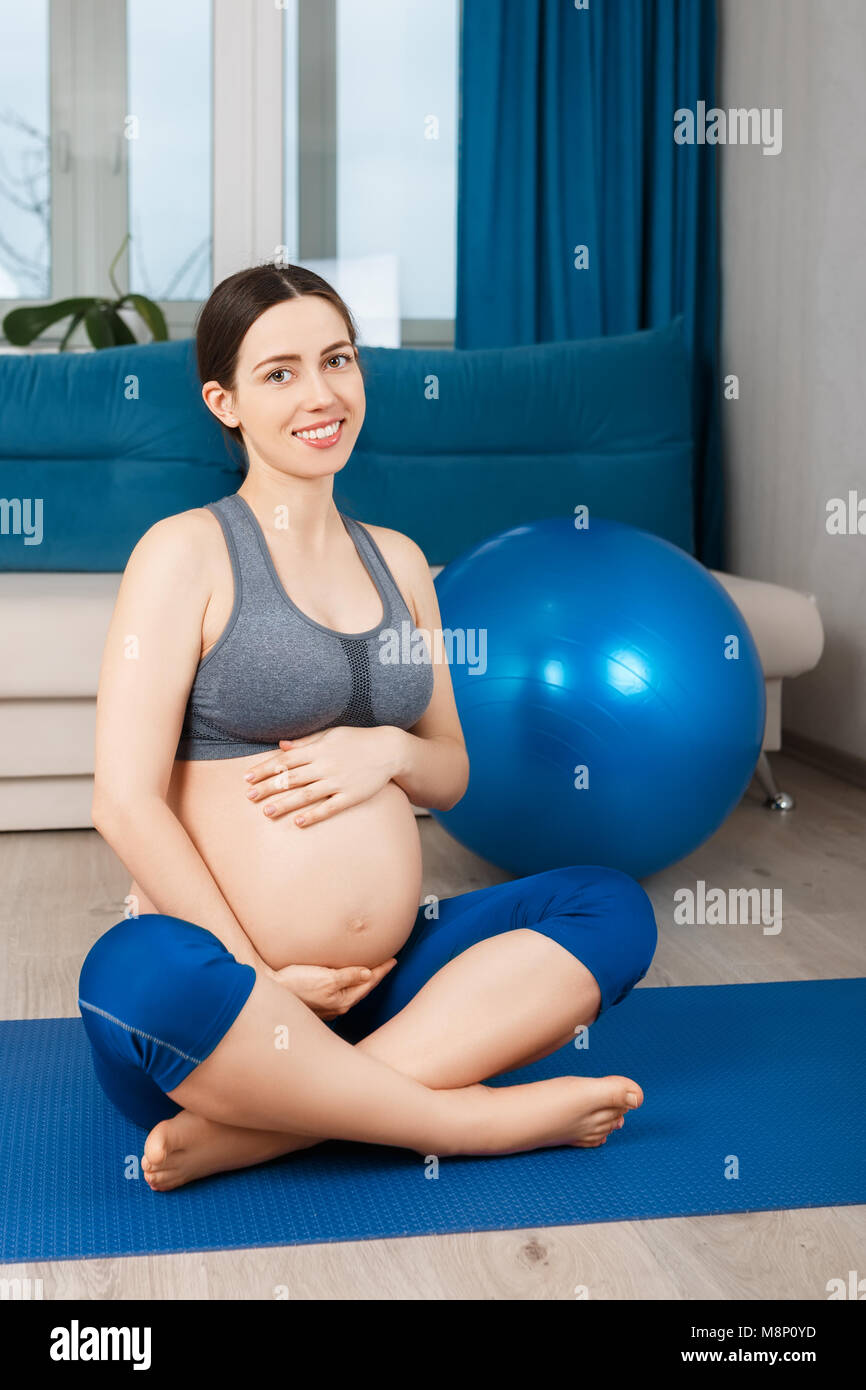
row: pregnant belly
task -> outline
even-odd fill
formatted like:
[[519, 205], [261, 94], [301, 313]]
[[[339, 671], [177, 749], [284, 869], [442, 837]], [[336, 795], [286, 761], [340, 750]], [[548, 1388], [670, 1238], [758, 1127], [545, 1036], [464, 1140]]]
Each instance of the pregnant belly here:
[[[392, 781], [366, 801], [304, 828], [294, 824], [295, 810], [271, 822], [258, 803], [247, 801], [243, 775], [262, 755], [252, 757], [175, 763], [167, 797], [168, 803], [185, 828], [243, 929], [265, 962], [274, 970], [290, 964], [314, 964], [332, 967], [356, 964], [375, 966], [395, 954], [411, 932], [419, 904], [422, 869], [420, 842], [414, 813], [407, 795]], [[135, 884], [141, 911], [155, 910]]]

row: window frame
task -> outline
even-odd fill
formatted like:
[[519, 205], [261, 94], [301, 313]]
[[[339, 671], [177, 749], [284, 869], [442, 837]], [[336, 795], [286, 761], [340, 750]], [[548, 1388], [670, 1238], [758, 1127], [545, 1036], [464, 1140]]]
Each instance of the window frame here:
[[[123, 126], [127, 111], [126, 4], [111, 0], [49, 0], [49, 55], [51, 171], [51, 290], [48, 300], [0, 298], [0, 318], [13, 308], [84, 294], [113, 295], [107, 270], [128, 229], [129, 169]], [[214, 285], [238, 267], [271, 258], [283, 243], [284, 173], [283, 27], [288, 12], [272, 0], [212, 0], [212, 276]], [[325, 258], [336, 255], [337, 217], [336, 0], [298, 0], [298, 260]], [[454, 347], [455, 319], [400, 319], [401, 344], [408, 346]], [[192, 336], [201, 300], [159, 301], [172, 338]], [[64, 321], [43, 333], [27, 350], [55, 350], [69, 323]], [[118, 285], [128, 288], [126, 255], [114, 270]], [[458, 37], [462, 30], [462, 0], [458, 2]]]

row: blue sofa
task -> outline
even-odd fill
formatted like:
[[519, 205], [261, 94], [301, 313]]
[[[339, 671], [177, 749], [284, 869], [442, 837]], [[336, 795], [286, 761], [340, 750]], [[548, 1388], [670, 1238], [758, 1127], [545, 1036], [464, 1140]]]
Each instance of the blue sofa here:
[[[136, 541], [157, 520], [236, 491], [244, 476], [201, 398], [191, 340], [71, 354], [0, 354], [0, 794], [0, 830], [90, 826], [96, 688], [104, 641], [123, 568]], [[588, 505], [592, 513], [646, 528], [693, 554], [692, 452], [688, 363], [680, 319], [663, 328], [617, 338], [476, 351], [366, 348], [367, 415], [356, 449], [335, 482], [336, 504], [352, 517], [408, 533], [422, 547], [433, 572], [479, 540], [515, 524]], [[768, 715], [764, 748], [780, 747], [781, 677], [812, 668], [824, 638], [814, 601], [777, 586], [718, 574], [745, 614], [764, 662]]]
[[[367, 413], [356, 448], [334, 485], [337, 505], [349, 515], [411, 535], [433, 565], [445, 564], [477, 541], [519, 522], [564, 513], [585, 502], [593, 513], [642, 526], [693, 554], [692, 440], [688, 361], [679, 317], [668, 326], [623, 337], [474, 351], [365, 348]], [[13, 516], [0, 531], [0, 571], [120, 572], [139, 537], [158, 519], [235, 492], [244, 476], [200, 394], [192, 339], [74, 354], [0, 355], [0, 498], [42, 498], [42, 534], [39, 544], [25, 544], [26, 508], [16, 535]]]

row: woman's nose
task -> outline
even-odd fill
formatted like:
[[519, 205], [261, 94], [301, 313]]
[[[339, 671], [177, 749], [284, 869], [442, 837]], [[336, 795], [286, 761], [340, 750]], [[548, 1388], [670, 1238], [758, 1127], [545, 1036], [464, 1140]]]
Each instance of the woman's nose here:
[[329, 383], [314, 375], [309, 380], [303, 393], [305, 401], [306, 408], [310, 410], [320, 409], [337, 403], [337, 398]]

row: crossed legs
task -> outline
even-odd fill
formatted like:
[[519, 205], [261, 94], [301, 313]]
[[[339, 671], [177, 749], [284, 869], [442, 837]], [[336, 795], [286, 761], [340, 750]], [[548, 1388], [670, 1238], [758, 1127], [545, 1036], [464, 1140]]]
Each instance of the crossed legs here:
[[[658, 939], [652, 905], [639, 885], [623, 873], [595, 866], [570, 866], [439, 901], [431, 920], [422, 909], [390, 975], [331, 1028], [284, 987], [238, 963], [205, 927], [157, 914], [118, 924], [95, 944], [82, 967], [79, 1000], [101, 1087], [124, 1114], [149, 1128], [142, 1170], [151, 1187], [162, 1191], [208, 1173], [255, 1164], [330, 1138], [387, 1144], [443, 1155], [506, 1153], [554, 1144], [597, 1146], [644, 1097], [631, 1078], [562, 1076], [525, 1085], [490, 1087], [483, 1080], [539, 1059], [566, 1043], [605, 1008], [621, 1001], [648, 969]], [[179, 1113], [162, 1118], [173, 1104]]]
[[594, 976], [575, 956], [551, 938], [531, 928], [520, 928], [479, 941], [446, 963], [401, 1011], [355, 1045], [434, 1089], [464, 1087], [536, 1061], [573, 1039], [578, 1026], [596, 1021], [602, 998]]
[[[578, 1026], [595, 1021], [602, 997], [592, 973], [559, 943], [533, 929], [519, 928], [477, 942], [446, 963], [397, 1014], [352, 1046], [333, 1034], [298, 1001], [292, 1000], [321, 1034], [318, 1040], [299, 1029], [296, 1050], [307, 1048], [317, 1067], [302, 1067], [298, 1094], [292, 1098], [285, 1087], [290, 1071], [270, 1041], [288, 1013], [282, 989], [271, 981], [258, 981], [243, 1011], [213, 1054], [168, 1095], [183, 1108], [179, 1115], [159, 1123], [148, 1136], [143, 1159], [143, 1174], [154, 1190], [164, 1190], [208, 1173], [255, 1164], [335, 1137], [401, 1144], [426, 1152], [502, 1152], [554, 1142], [593, 1146], [603, 1143], [611, 1129], [622, 1125], [629, 1091], [640, 1104], [643, 1092], [627, 1078], [567, 1078], [507, 1088], [487, 1088], [479, 1082], [547, 1055], [572, 1039]], [[266, 1049], [273, 1054], [274, 1094], [270, 1096], [263, 1072]], [[282, 1128], [286, 1113], [293, 1115], [292, 1131]], [[429, 1105], [431, 1091], [439, 1092], [439, 1104]], [[252, 1091], [262, 1093], [250, 1104]]]

